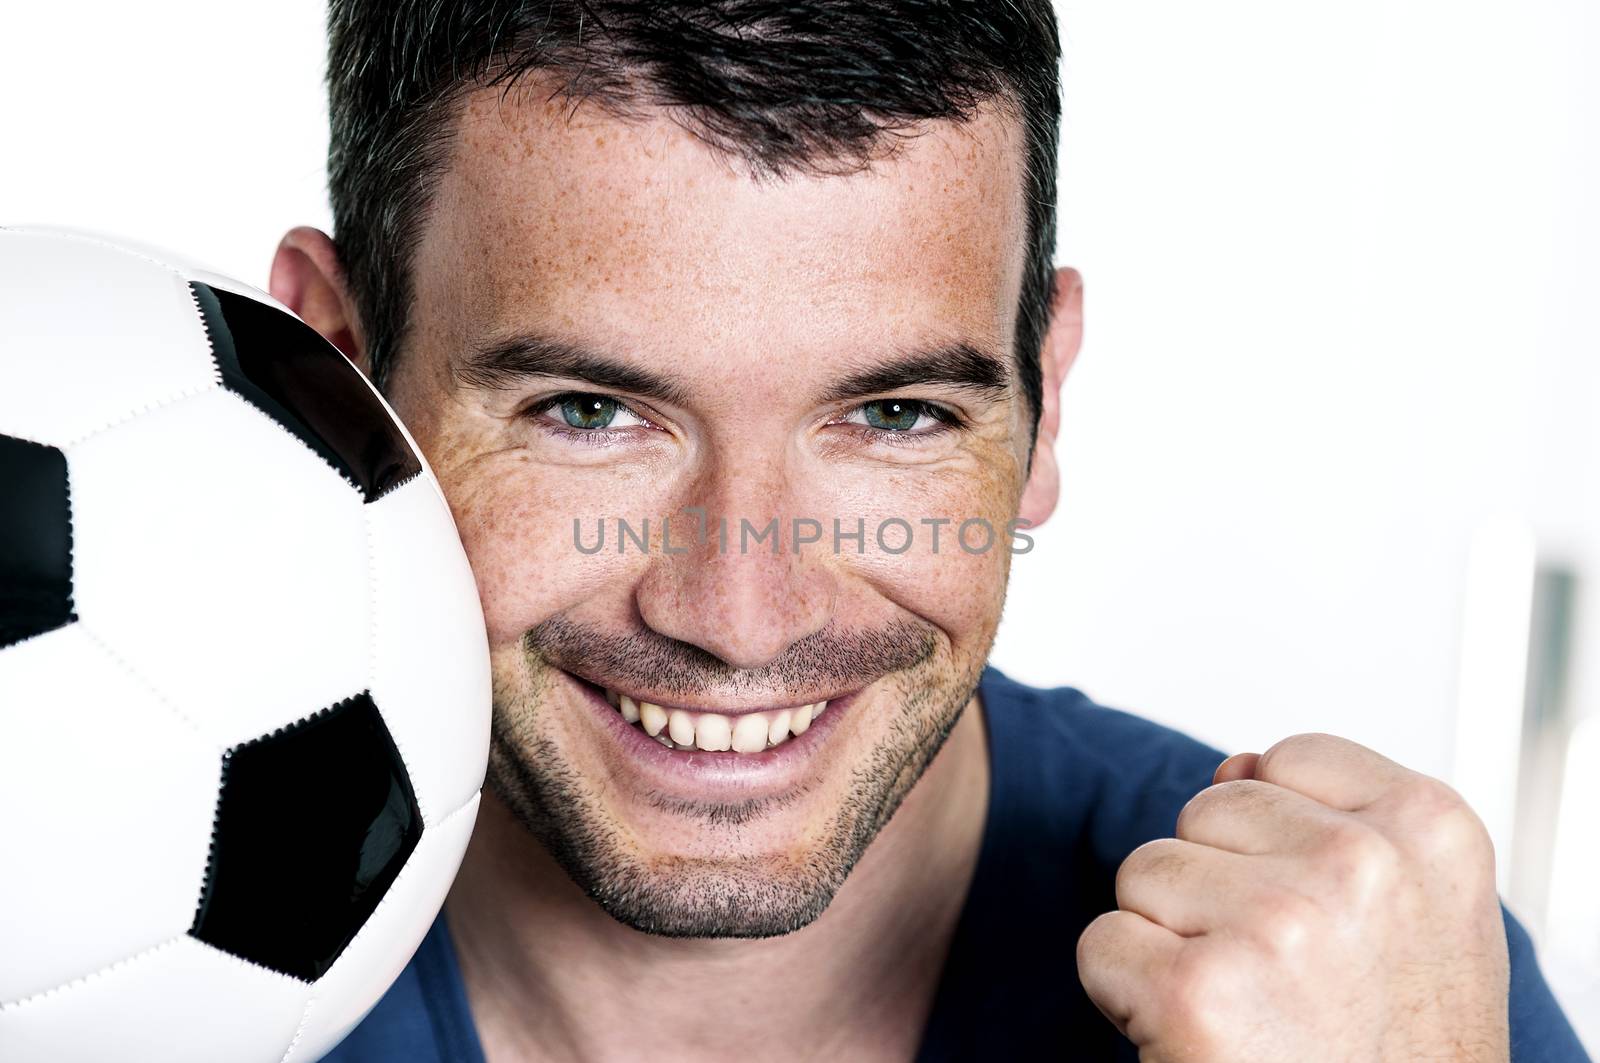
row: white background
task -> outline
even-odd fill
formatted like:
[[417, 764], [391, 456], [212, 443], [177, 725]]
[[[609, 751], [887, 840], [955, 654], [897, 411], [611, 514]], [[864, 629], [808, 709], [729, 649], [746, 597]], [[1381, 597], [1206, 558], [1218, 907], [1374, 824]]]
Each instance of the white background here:
[[[1259, 748], [1299, 730], [1340, 732], [1460, 787], [1495, 827], [1508, 898], [1538, 936], [1550, 977], [1591, 1046], [1600, 1046], [1600, 793], [1600, 721], [1585, 727], [1568, 754], [1562, 742], [1581, 722], [1600, 720], [1600, 633], [1590, 585], [1600, 573], [1600, 329], [1592, 293], [1600, 283], [1600, 72], [1600, 10], [1586, 0], [1349, 0], [1336, 4], [1062, 1], [1065, 101], [1059, 258], [1087, 276], [1087, 343], [1064, 396], [1064, 505], [1017, 567], [995, 661], [1019, 679], [1080, 686], [1101, 701], [1167, 721], [1228, 749]], [[326, 225], [322, 5], [311, 0], [270, 4], [13, 5], [0, 22], [8, 47], [0, 72], [0, 220], [85, 226], [168, 245], [262, 286], [276, 238], [293, 223]], [[1529, 563], [1574, 573], [1577, 609], [1561, 716], [1538, 739], [1556, 750], [1514, 802]]]

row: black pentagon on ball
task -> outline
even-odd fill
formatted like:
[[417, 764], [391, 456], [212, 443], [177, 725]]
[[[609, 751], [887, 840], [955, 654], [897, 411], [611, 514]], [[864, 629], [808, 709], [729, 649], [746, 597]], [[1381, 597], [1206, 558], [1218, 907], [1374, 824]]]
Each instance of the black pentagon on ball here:
[[336, 468], [370, 502], [420, 473], [422, 466], [401, 432], [352, 364], [332, 344], [298, 318], [264, 302], [198, 282], [189, 283], [199, 308], [224, 385], [270, 416]]
[[373, 699], [365, 692], [275, 733], [234, 747], [224, 755], [222, 782], [206, 879], [190, 935], [248, 961], [309, 982], [327, 971], [371, 915], [418, 843], [423, 821], [403, 763]]
[[58, 448], [0, 434], [0, 649], [65, 625], [74, 620], [71, 583], [71, 522], [68, 474], [65, 456]]

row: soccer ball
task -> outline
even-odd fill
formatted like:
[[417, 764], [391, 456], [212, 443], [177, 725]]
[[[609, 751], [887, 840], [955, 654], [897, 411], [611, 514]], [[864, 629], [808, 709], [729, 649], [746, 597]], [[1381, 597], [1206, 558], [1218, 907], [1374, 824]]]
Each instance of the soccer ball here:
[[340, 352], [271, 298], [235, 281], [87, 234], [0, 228], [0, 1033], [0, 1060], [21, 1061], [315, 1061], [358, 1022], [403, 968], [438, 911], [474, 824], [487, 754], [490, 696], [487, 642], [474, 582], [439, 485], [389, 408]]

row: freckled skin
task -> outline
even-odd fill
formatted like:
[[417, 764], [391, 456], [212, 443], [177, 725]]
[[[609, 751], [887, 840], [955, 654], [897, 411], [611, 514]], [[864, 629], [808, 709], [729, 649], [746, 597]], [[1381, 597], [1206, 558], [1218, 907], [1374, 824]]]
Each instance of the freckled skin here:
[[[480, 823], [447, 909], [489, 1059], [577, 1055], [622, 1058], [785, 1058], [837, 1051], [849, 1058], [906, 1058], [914, 1049], [981, 838], [989, 778], [980, 706], [970, 695], [996, 632], [1011, 562], [1005, 528], [1017, 516], [1039, 523], [1054, 506], [1055, 390], [1077, 347], [1076, 321], [1046, 344], [1046, 408], [1029, 477], [1033, 427], [1012, 357], [1025, 243], [1021, 130], [1010, 109], [988, 108], [967, 123], [929, 122], [858, 174], [757, 179], [659, 113], [621, 120], [596, 107], [495, 90], [469, 95], [416, 253], [411, 327], [388, 390], [446, 491], [478, 582], [493, 651], [497, 745]], [[796, 791], [733, 823], [661, 804], [524, 636], [552, 617], [623, 636], [645, 629], [700, 649], [732, 669], [695, 699], [704, 704], [749, 704], [751, 675], [770, 705], [809, 700], [765, 672], [806, 636], [882, 632], [905, 623], [929, 634], [931, 653], [910, 668], [871, 678]], [[1003, 355], [1011, 379], [998, 397], [938, 384], [884, 394], [941, 404], [965, 426], [893, 442], [845, 420], [863, 402], [819, 399], [827, 386], [892, 354], [959, 342]], [[536, 380], [500, 391], [469, 387], [450, 368], [469, 351], [528, 331], [550, 335], [674, 377], [688, 398], [672, 404], [565, 381]], [[674, 513], [673, 542], [694, 526], [685, 505], [760, 528], [772, 517], [822, 520], [824, 543], [780, 551], [662, 553], [658, 519]], [[641, 918], [613, 900], [624, 884], [642, 895], [652, 926], [713, 909], [739, 934], [804, 925], [798, 932], [752, 940], [681, 940], [640, 935], [591, 905], [528, 831], [547, 841], [586, 840], [582, 867], [565, 869], [622, 921]], [[611, 394], [642, 417], [597, 443], [578, 441], [539, 401], [570, 390]], [[628, 1022], [632, 986], [679, 978], [721, 1001], [714, 1009], [679, 1009], [668, 1029]], [[572, 523], [651, 518], [652, 551], [576, 550]], [[901, 555], [879, 550], [871, 531], [889, 516], [911, 522], [915, 545]], [[568, 782], [554, 809], [523, 793], [516, 767]], [[960, 550], [956, 526], [970, 517], [988, 522], [999, 538], [983, 553]], [[865, 551], [828, 547], [833, 517], [867, 525]], [[946, 518], [935, 554], [923, 518]]]
[[[702, 860], [714, 852], [798, 862], [862, 761], [831, 762], [810, 798], [727, 839], [666, 822], [625, 775], [614, 775], [588, 722], [534, 703], [537, 665], [510, 651], [532, 626], [556, 614], [611, 631], [642, 623], [744, 669], [777, 660], [795, 640], [831, 625], [870, 630], [908, 616], [933, 626], [940, 647], [915, 682], [938, 693], [939, 712], [971, 685], [994, 637], [1010, 561], [1008, 548], [968, 554], [956, 543], [957, 524], [974, 516], [1001, 530], [1017, 513], [1028, 452], [1028, 412], [1017, 389], [997, 402], [938, 386], [909, 395], [967, 411], [972, 427], [909, 448], [873, 443], [827, 418], [843, 411], [814, 397], [846, 370], [895, 350], [958, 340], [1010, 354], [1025, 245], [1019, 128], [1003, 113], [932, 127], [863, 174], [758, 181], [665, 119], [623, 123], [598, 110], [487, 92], [470, 98], [417, 255], [414, 325], [393, 391], [450, 498], [481, 589], [499, 681], [521, 742], [550, 742], [585, 780], [606, 780], [605, 821], [623, 829], [643, 864], [667, 855]], [[600, 448], [554, 437], [525, 413], [531, 400], [563, 390], [547, 381], [498, 393], [464, 389], [449, 377], [448, 360], [480, 343], [526, 330], [557, 334], [674, 374], [693, 394], [683, 406], [650, 405], [652, 423]], [[811, 551], [690, 556], [581, 554], [572, 547], [572, 520], [661, 518], [689, 505], [760, 527], [774, 515], [821, 518], [831, 539], [831, 517], [910, 520], [924, 542], [903, 555]], [[847, 748], [865, 757], [882, 745], [896, 712], [857, 706]], [[935, 555], [921, 518], [948, 517]]]

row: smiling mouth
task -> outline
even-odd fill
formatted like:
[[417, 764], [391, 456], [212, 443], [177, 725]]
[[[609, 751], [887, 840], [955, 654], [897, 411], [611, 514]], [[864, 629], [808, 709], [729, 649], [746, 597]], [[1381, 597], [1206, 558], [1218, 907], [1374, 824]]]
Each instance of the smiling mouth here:
[[638, 728], [664, 746], [673, 750], [728, 751], [747, 754], [760, 753], [784, 744], [791, 738], [804, 734], [829, 705], [827, 700], [794, 707], [730, 714], [662, 706], [648, 701], [640, 701], [609, 688], [602, 688], [607, 702], [618, 711], [624, 721]]

